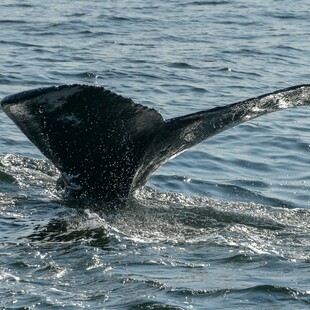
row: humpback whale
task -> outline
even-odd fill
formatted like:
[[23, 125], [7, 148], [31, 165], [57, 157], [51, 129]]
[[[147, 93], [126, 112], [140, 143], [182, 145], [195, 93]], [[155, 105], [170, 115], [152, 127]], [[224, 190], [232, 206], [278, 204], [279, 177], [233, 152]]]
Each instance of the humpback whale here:
[[34, 89], [7, 96], [1, 102], [3, 110], [15, 123], [20, 129], [58, 169], [61, 175], [58, 185], [64, 192], [73, 197], [93, 197], [108, 201], [125, 200], [137, 189], [145, 184], [149, 175], [163, 163], [174, 156], [202, 141], [232, 127], [265, 114], [288, 108], [310, 104], [310, 84], [291, 87], [232, 104], [166, 120], [155, 110], [136, 103], [130, 99], [114, 93], [101, 86], [70, 84]]

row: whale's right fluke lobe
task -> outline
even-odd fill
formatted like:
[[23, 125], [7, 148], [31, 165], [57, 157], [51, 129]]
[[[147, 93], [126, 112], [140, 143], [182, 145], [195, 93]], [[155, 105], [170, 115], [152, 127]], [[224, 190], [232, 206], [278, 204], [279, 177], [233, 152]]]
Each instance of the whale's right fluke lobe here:
[[127, 198], [131, 192], [145, 184], [149, 175], [168, 159], [204, 140], [234, 126], [265, 114], [283, 109], [310, 104], [310, 85], [297, 86], [261, 96], [230, 105], [199, 112], [164, 121], [162, 117], [157, 111], [135, 103], [131, 100], [115, 94], [101, 87], [75, 84], [56, 86], [32, 90], [5, 97], [1, 103], [4, 110], [23, 132], [60, 171], [62, 178], [62, 184], [66, 191], [76, 196], [92, 196], [108, 201]]
[[179, 153], [209, 138], [239, 124], [269, 113], [284, 109], [307, 105], [310, 105], [310, 84], [305, 84], [280, 90], [233, 104], [199, 112], [167, 120], [155, 138], [153, 143], [149, 150], [147, 160], [143, 161], [144, 168], [144, 172], [136, 176], [136, 182], [140, 177], [143, 184], [148, 175], [165, 161]]

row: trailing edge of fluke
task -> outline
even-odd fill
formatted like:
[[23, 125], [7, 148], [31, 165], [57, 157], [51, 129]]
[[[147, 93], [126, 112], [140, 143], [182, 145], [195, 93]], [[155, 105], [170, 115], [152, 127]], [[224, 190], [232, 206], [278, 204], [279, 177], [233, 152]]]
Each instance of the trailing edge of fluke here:
[[41, 88], [22, 92], [5, 97], [1, 103], [4, 111], [22, 131], [59, 170], [61, 174], [59, 185], [68, 194], [74, 196], [93, 197], [109, 201], [125, 199], [135, 190], [145, 184], [149, 175], [163, 163], [173, 156], [208, 138], [232, 127], [265, 114], [284, 109], [310, 104], [310, 85], [299, 85], [229, 105], [166, 120], [155, 110], [135, 103], [131, 99], [125, 98], [101, 87], [96, 86], [72, 84]]

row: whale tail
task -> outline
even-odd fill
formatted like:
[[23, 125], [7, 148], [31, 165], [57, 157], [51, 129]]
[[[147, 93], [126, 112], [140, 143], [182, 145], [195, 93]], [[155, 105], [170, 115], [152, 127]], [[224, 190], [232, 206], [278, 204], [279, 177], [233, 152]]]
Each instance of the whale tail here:
[[71, 194], [77, 196], [91, 196], [109, 201], [126, 198], [136, 189], [145, 184], [149, 175], [168, 159], [204, 140], [234, 126], [265, 114], [283, 109], [310, 104], [310, 85], [300, 85], [260, 96], [233, 104], [166, 120], [156, 110], [134, 103], [131, 99], [125, 98], [101, 87], [95, 86], [72, 84], [35, 89], [8, 96], [1, 102], [3, 109], [22, 131], [59, 170], [62, 176], [61, 180], [62, 187]]

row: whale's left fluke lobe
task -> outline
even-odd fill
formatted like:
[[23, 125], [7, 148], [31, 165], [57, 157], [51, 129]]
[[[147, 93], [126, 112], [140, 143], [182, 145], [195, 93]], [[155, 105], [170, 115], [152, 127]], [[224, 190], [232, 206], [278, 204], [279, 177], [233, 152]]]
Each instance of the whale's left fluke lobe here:
[[106, 200], [112, 200], [128, 196], [134, 176], [138, 168], [145, 149], [155, 132], [157, 127], [163, 123], [161, 115], [154, 110], [135, 103], [130, 99], [118, 95], [101, 87], [82, 85], [63, 85], [22, 92], [5, 98], [2, 102], [3, 109], [22, 131], [61, 172], [64, 189], [72, 195], [79, 195], [94, 196]]
[[157, 111], [135, 103], [130, 99], [115, 94], [102, 87], [75, 84], [42, 88], [20, 93], [6, 97], [1, 103], [4, 110], [23, 132], [60, 171], [62, 176], [62, 184], [66, 191], [73, 195], [91, 196], [109, 201], [127, 198], [131, 192], [144, 184], [150, 174], [164, 162], [173, 156], [210, 137], [239, 124], [265, 114], [283, 109], [310, 104], [310, 85], [301, 85], [279, 91], [226, 106], [179, 117], [164, 121], [162, 117]]

